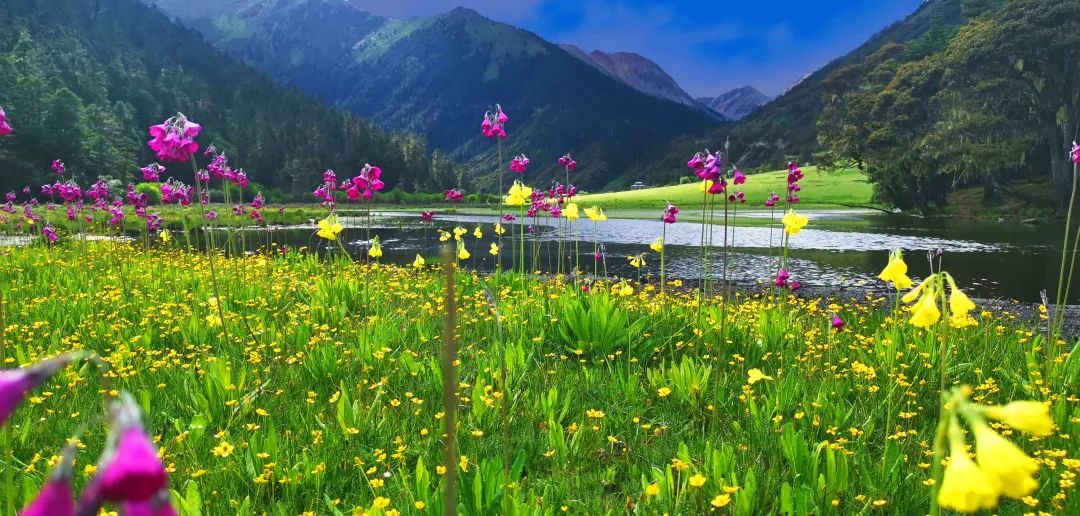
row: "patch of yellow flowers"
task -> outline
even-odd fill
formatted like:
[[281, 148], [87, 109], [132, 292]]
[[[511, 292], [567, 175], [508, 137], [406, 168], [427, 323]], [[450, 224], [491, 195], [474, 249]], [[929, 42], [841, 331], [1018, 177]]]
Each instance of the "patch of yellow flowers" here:
[[[958, 287], [954, 278], [947, 272], [942, 271], [926, 277], [919, 285], [902, 296], [901, 301], [914, 304], [908, 308], [913, 313], [909, 321], [911, 325], [926, 329], [939, 322], [942, 316], [941, 304], [947, 304], [950, 315], [948, 323], [955, 328], [962, 328], [978, 324], [970, 314], [976, 307], [973, 301]], [[898, 291], [910, 288], [914, 282], [907, 276], [907, 266], [899, 249], [890, 253], [889, 262], [879, 275], [879, 279], [892, 284]], [[947, 284], [949, 292], [946, 303], [944, 293]]]

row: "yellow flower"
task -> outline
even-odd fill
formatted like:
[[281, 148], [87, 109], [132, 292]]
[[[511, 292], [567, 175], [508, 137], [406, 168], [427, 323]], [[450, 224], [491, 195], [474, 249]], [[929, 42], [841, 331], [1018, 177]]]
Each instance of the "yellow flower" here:
[[922, 297], [913, 308], [913, 314], [910, 320], [911, 325], [926, 329], [940, 320], [941, 314], [936, 301], [936, 293], [934, 288], [927, 288]]
[[470, 258], [471, 254], [467, 250], [464, 244], [464, 242], [459, 240], [457, 247], [457, 258], [460, 260], [466, 260]]
[[785, 228], [785, 232], [789, 235], [797, 235], [809, 222], [807, 216], [798, 215], [794, 210], [790, 210], [782, 217], [781, 221]]
[[644, 253], [637, 255], [627, 257], [631, 266], [635, 268], [640, 268], [646, 265], [644, 257]]
[[1002, 493], [1010, 498], [1020, 498], [1031, 494], [1039, 486], [1033, 476], [1039, 469], [1038, 464], [1010, 441], [1002, 437], [984, 423], [979, 423], [973, 426], [976, 445], [976, 457], [981, 469], [996, 481]]
[[649, 497], [658, 495], [660, 491], [659, 485], [655, 483], [652, 483], [645, 487], [645, 494]]
[[702, 487], [706, 482], [706, 477], [705, 477], [699, 473], [694, 474], [689, 480], [690, 486], [695, 487]]
[[372, 505], [376, 508], [381, 509], [385, 508], [389, 506], [391, 502], [389, 498], [379, 496], [375, 498]]
[[907, 289], [911, 287], [913, 282], [907, 275], [908, 268], [903, 259], [902, 252], [898, 249], [891, 252], [888, 264], [881, 272], [878, 277], [883, 281], [893, 283], [893, 285], [898, 291]]
[[465, 455], [461, 455], [460, 458], [459, 463], [459, 467], [463, 470], [461, 471], [466, 471], [468, 467], [469, 463], [469, 458]]
[[378, 235], [371, 241], [371, 247], [369, 250], [369, 257], [377, 259], [383, 256], [383, 253], [381, 249], [380, 241]]
[[943, 507], [962, 512], [975, 512], [982, 509], [989, 509], [995, 507], [998, 501], [998, 495], [997, 481], [980, 468], [967, 456], [964, 446], [960, 444], [953, 447], [949, 463], [945, 470], [941, 486], [938, 495], [938, 503]]
[[1049, 408], [1045, 403], [1036, 401], [1014, 401], [1002, 406], [992, 406], [984, 408], [984, 414], [988, 417], [1002, 421], [1013, 428], [1033, 435], [1044, 436], [1051, 434], [1054, 428], [1054, 423], [1048, 412]]
[[417, 269], [420, 269], [424, 267], [426, 263], [425, 259], [419, 254], [417, 254], [411, 266]]
[[669, 396], [672, 392], [670, 388], [666, 387], [661, 387], [663, 388], [658, 389], [658, 395], [662, 398]]
[[578, 207], [576, 203], [571, 202], [566, 205], [562, 211], [563, 216], [570, 221], [574, 221], [579, 219], [580, 215]]
[[753, 368], [748, 371], [748, 384], [752, 385], [757, 382], [763, 380], [773, 380], [773, 377], [764, 374], [759, 368]]
[[206, 315], [205, 319], [209, 327], [213, 328], [222, 326], [222, 320], [218, 314]]
[[591, 208], [587, 208], [584, 210], [585, 214], [591, 221], [595, 222], [606, 221], [607, 218], [602, 209], [595, 206]]
[[728, 494], [721, 494], [723, 495], [718, 495], [711, 500], [711, 505], [718, 508], [721, 508], [729, 504], [731, 500], [731, 496]]
[[511, 206], [523, 206], [530, 202], [531, 202], [532, 189], [524, 185], [519, 181], [515, 181], [509, 190], [508, 194], [504, 200], [504, 204]]
[[616, 287], [616, 293], [621, 296], [626, 297], [633, 295], [634, 291], [633, 287], [625, 282], [621, 282], [620, 286]]
[[490, 246], [489, 253], [494, 256], [498, 254], [500, 250], [498, 245], [494, 242], [490, 244]]
[[650, 244], [650, 248], [655, 252], [662, 253], [664, 249], [664, 242], [662, 238], [658, 238]]
[[466, 234], [467, 232], [466, 228], [460, 227], [456, 227], [453, 229], [454, 239], [456, 240], [460, 240], [462, 236]]
[[496, 223], [494, 226], [494, 231], [497, 235], [501, 235], [505, 233], [505, 230], [501, 224], [502, 223]]
[[439, 241], [444, 242], [448, 241], [451, 237], [450, 233], [447, 232], [439, 228], [438, 232], [439, 236]]
[[228, 457], [234, 451], [235, 447], [226, 441], [222, 441], [217, 447], [213, 448], [212, 453], [215, 457], [216, 456], [223, 458]]
[[949, 300], [949, 308], [954, 319], [964, 319], [968, 317], [970, 312], [976, 309], [976, 306], [966, 294], [957, 287], [950, 276], [947, 276], [951, 289]]
[[927, 277], [915, 288], [906, 293], [901, 299], [902, 302], [909, 303], [915, 300], [924, 289], [931, 285], [934, 280], [935, 282], [939, 274], [934, 274]]
[[414, 507], [418, 510], [422, 510], [426, 508], [426, 503], [422, 501], [417, 501], [414, 503]]
[[170, 242], [171, 240], [171, 235], [169, 231], [167, 230], [162, 230], [158, 235], [161, 242], [166, 244]]
[[483, 234], [480, 226], [478, 226], [474, 229], [473, 236], [478, 239], [479, 239], [483, 238]]
[[326, 218], [319, 221], [317, 235], [322, 238], [329, 240], [336, 240], [338, 236], [342, 231], [343, 227], [339, 222], [337, 215], [331, 215]]
[[714, 182], [715, 181], [709, 180], [703, 180], [699, 185], [699, 191], [703, 193], [707, 191], [713, 186]]

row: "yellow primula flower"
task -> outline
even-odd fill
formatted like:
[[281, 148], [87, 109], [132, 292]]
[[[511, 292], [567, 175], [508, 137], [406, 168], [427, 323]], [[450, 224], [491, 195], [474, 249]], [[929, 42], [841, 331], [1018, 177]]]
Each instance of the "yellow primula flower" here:
[[468, 232], [465, 228], [461, 227], [456, 227], [453, 229], [454, 239], [457, 240], [461, 240], [461, 237], [467, 233]]
[[807, 225], [809, 221], [807, 217], [802, 215], [797, 214], [794, 210], [790, 210], [782, 217], [781, 221], [785, 227], [785, 231], [789, 236], [797, 235]]
[[504, 204], [511, 206], [523, 206], [531, 202], [532, 190], [531, 188], [524, 185], [519, 181], [515, 181], [509, 190], [507, 195], [504, 200]]
[[496, 223], [494, 226], [494, 231], [497, 235], [501, 235], [505, 233], [505, 230], [501, 224], [502, 223]]
[[594, 222], [606, 221], [607, 218], [602, 209], [594, 206], [594, 207], [585, 209], [584, 212], [589, 219]]
[[759, 368], [753, 368], [748, 371], [748, 381], [747, 383], [751, 385], [759, 381], [764, 380], [773, 380], [773, 377], [764, 374]]
[[482, 239], [483, 238], [483, 234], [480, 226], [478, 226], [474, 229], [473, 236], [478, 239]]
[[913, 314], [909, 322], [916, 327], [924, 328], [928, 328], [939, 321], [941, 317], [941, 313], [937, 305], [936, 292], [932, 289], [925, 289], [923, 296], [913, 308], [912, 306]]
[[905, 290], [911, 287], [913, 282], [907, 275], [908, 268], [903, 259], [902, 252], [898, 249], [891, 252], [888, 264], [881, 272], [878, 277], [883, 281], [892, 283], [897, 290]]
[[425, 267], [426, 261], [420, 254], [417, 254], [411, 266], [418, 269]]
[[467, 250], [464, 244], [464, 242], [459, 240], [457, 247], [457, 258], [460, 260], [466, 260], [470, 258], [471, 254]]
[[337, 215], [331, 215], [326, 218], [319, 221], [317, 235], [322, 238], [329, 240], [336, 240], [338, 236], [342, 231], [343, 227], [339, 222]]
[[650, 248], [655, 252], [662, 253], [664, 249], [664, 241], [662, 238], [658, 238], [650, 244]]
[[644, 253], [627, 257], [631, 266], [635, 268], [640, 268], [646, 265], [644, 257]]
[[962, 443], [954, 444], [949, 463], [945, 469], [941, 486], [938, 495], [938, 502], [940, 506], [962, 512], [974, 512], [995, 507], [998, 502], [999, 492], [997, 486], [997, 481], [979, 467], [967, 454]]
[[703, 180], [699, 185], [699, 191], [703, 193], [706, 192], [714, 185], [714, 181], [710, 180]]
[[997, 482], [1002, 494], [1009, 497], [1018, 499], [1034, 492], [1038, 485], [1033, 476], [1039, 469], [1038, 464], [1012, 442], [1001, 436], [984, 423], [980, 422], [973, 424], [976, 447], [976, 458], [981, 469]]
[[170, 242], [171, 240], [171, 235], [169, 231], [167, 230], [162, 230], [158, 235], [161, 242], [166, 244]]
[[616, 287], [616, 293], [623, 297], [627, 297], [633, 295], [634, 291], [633, 287], [624, 281], [623, 283]]
[[381, 248], [380, 241], [377, 235], [371, 242], [371, 247], [369, 250], [369, 257], [377, 259], [383, 256], [383, 252]]
[[645, 487], [645, 494], [650, 497], [658, 495], [660, 491], [659, 485], [655, 483], [652, 483]]
[[490, 246], [489, 253], [494, 256], [498, 254], [500, 250], [498, 245], [497, 244], [493, 242]]
[[1003, 422], [1013, 428], [1029, 434], [1040, 436], [1046, 436], [1052, 433], [1054, 428], [1054, 423], [1049, 414], [1049, 408], [1045, 403], [1036, 401], [1014, 401], [1002, 406], [994, 406], [986, 407], [983, 412], [986, 416]]
[[580, 215], [578, 207], [576, 203], [570, 202], [563, 208], [562, 213], [565, 218], [570, 221], [574, 221], [579, 219]]
[[440, 242], [445, 242], [450, 240], [451, 236], [451, 234], [441, 229], [438, 230], [439, 238]]

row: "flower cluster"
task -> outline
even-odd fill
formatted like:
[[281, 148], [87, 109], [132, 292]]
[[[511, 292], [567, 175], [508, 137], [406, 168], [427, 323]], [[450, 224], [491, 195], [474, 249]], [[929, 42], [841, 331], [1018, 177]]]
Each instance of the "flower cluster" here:
[[57, 174], [62, 177], [66, 171], [66, 167], [64, 163], [59, 159], [55, 159], [51, 164], [51, 169]]
[[332, 170], [326, 170], [323, 174], [322, 179], [322, 183], [313, 191], [313, 195], [317, 198], [321, 199], [323, 207], [333, 207], [334, 203], [334, 193], [337, 184], [336, 173]]
[[5, 136], [9, 135], [14, 131], [7, 121], [7, 117], [5, 112], [1, 106], [0, 108], [0, 136]]
[[496, 111], [493, 113], [489, 111], [485, 113], [481, 126], [482, 133], [486, 138], [491, 139], [497, 137], [500, 139], [506, 138], [507, 134], [505, 130], [505, 125], [509, 119], [505, 112], [502, 109], [500, 105], [496, 104]]
[[808, 217], [796, 213], [793, 209], [789, 209], [787, 213], [782, 217], [781, 221], [783, 224], [787, 235], [792, 236], [797, 235], [809, 222]]
[[791, 204], [795, 204], [799, 203], [799, 197], [797, 194], [801, 189], [799, 182], [805, 177], [803, 172], [800, 170], [797, 162], [790, 162], [788, 167], [787, 184], [787, 203]]
[[790, 280], [790, 274], [786, 268], [781, 266], [773, 283], [778, 287], [783, 288], [788, 288], [793, 291], [797, 291], [801, 289], [801, 284], [797, 281]]
[[602, 209], [603, 208], [595, 207], [583, 209], [586, 216], [590, 221], [597, 222], [606, 221], [607, 218]]
[[561, 157], [557, 161], [558, 165], [565, 168], [567, 172], [574, 172], [578, 163], [573, 159], [569, 153], [568, 153]]
[[773, 208], [781, 198], [774, 192], [772, 192], [769, 197], [765, 202], [763, 206]]
[[687, 162], [687, 166], [693, 170], [698, 178], [702, 180], [702, 189], [713, 195], [721, 194], [726, 192], [727, 181], [723, 174], [721, 169], [723, 165], [722, 159], [709, 151], [705, 150], [706, 151], [697, 153]]
[[366, 164], [358, 176], [352, 178], [351, 183], [345, 183], [343, 186], [349, 185], [345, 188], [347, 197], [350, 201], [356, 201], [362, 198], [365, 200], [371, 200], [375, 191], [379, 191], [383, 189], [385, 185], [381, 180], [382, 171], [380, 167]]
[[160, 174], [164, 171], [164, 167], [157, 163], [152, 163], [139, 169], [142, 172], [144, 181], [151, 182], [158, 182], [160, 179]]
[[200, 133], [202, 128], [199, 124], [192, 122], [183, 114], [178, 114], [160, 124], [154, 125], [149, 128], [149, 134], [152, 138], [148, 142], [148, 146], [156, 153], [158, 160], [165, 163], [188, 161], [194, 153], [198, 151], [199, 146], [195, 139]]
[[191, 195], [192, 187], [182, 183], [173, 179], [167, 181], [160, 184], [160, 190], [163, 204], [179, 204], [185, 206], [190, 205], [191, 201]]
[[879, 279], [892, 284], [897, 291], [909, 289], [913, 284], [913, 281], [907, 276], [908, 267], [903, 259], [902, 252], [899, 248], [890, 253], [889, 262], [879, 275]]
[[509, 167], [512, 172], [519, 173], [525, 173], [530, 160], [523, 154], [517, 156], [512, 159]]
[[456, 203], [460, 203], [464, 201], [464, 193], [457, 189], [449, 189], [444, 192], [444, 200], [447, 202]]
[[[1071, 158], [1074, 164], [1080, 164], [1080, 146], [1074, 140], [1073, 147], [1071, 151]], [[2, 114], [2, 111], [0, 111], [0, 114]]]
[[674, 205], [668, 202], [663, 214], [662, 221], [666, 224], [672, 224], [676, 222], [677, 216], [679, 212], [678, 208]]
[[533, 189], [523, 184], [519, 181], [515, 181], [509, 190], [507, 195], [504, 199], [504, 204], [511, 206], [523, 206], [532, 202]]
[[[948, 419], [949, 462], [944, 472], [937, 500], [940, 506], [962, 512], [975, 512], [996, 507], [1001, 496], [1018, 499], [1031, 495], [1039, 485], [1034, 476], [1039, 470], [1039, 464], [1013, 443], [993, 430], [987, 423], [986, 418], [995, 419], [1021, 432], [1040, 437], [1048, 436], [1053, 432], [1054, 424], [1045, 403], [1034, 401], [1014, 401], [1005, 405], [985, 406], [967, 401], [968, 388], [955, 388], [947, 397], [949, 403], [942, 415]], [[974, 435], [975, 445], [975, 461], [968, 455], [966, 438], [960, 423], [961, 418], [967, 423]]]
[[923, 328], [928, 328], [939, 321], [941, 317], [941, 310], [938, 303], [942, 300], [946, 282], [949, 288], [948, 307], [950, 314], [949, 324], [953, 327], [962, 328], [978, 324], [969, 313], [977, 307], [966, 294], [958, 288], [956, 282], [948, 272], [939, 272], [929, 276], [915, 288], [904, 295], [901, 300], [906, 303], [916, 302], [910, 308], [913, 314], [909, 321], [912, 325]]

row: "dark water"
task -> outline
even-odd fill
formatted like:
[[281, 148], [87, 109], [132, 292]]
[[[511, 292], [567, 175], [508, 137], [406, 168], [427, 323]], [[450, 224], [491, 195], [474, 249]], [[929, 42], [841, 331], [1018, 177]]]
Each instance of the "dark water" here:
[[[807, 286], [880, 285], [875, 275], [886, 265], [890, 249], [902, 248], [914, 280], [928, 272], [927, 252], [943, 250], [942, 264], [968, 293], [984, 298], [1007, 298], [1037, 302], [1043, 289], [1053, 298], [1060, 264], [1061, 226], [929, 220], [883, 214], [811, 212], [811, 226], [792, 238], [789, 265], [792, 278]], [[430, 259], [438, 255], [441, 244], [434, 228], [449, 230], [458, 225], [469, 231], [463, 238], [472, 257], [463, 264], [479, 270], [492, 270], [496, 259], [487, 252], [496, 238], [493, 227], [498, 217], [479, 215], [437, 215], [434, 225], [421, 223], [417, 214], [387, 212], [372, 217], [371, 236], [379, 235], [384, 253], [383, 262], [409, 264], [418, 253]], [[578, 233], [578, 264], [585, 273], [606, 268], [612, 276], [656, 278], [659, 274], [659, 256], [648, 247], [665, 229], [660, 221], [610, 219], [596, 225], [583, 218], [570, 231], [571, 242]], [[728, 276], [736, 281], [766, 280], [774, 271], [782, 230], [768, 227], [737, 227], [728, 237], [734, 245], [728, 257]], [[315, 237], [315, 225], [244, 231], [248, 249], [269, 246], [307, 247], [322, 252], [340, 252], [336, 246], [342, 243], [351, 254], [361, 259], [366, 253], [366, 218], [341, 218], [346, 228], [337, 244]], [[670, 278], [700, 279], [701, 224], [692, 222], [681, 222], [666, 226], [666, 267]], [[550, 217], [540, 217], [533, 232], [528, 232], [525, 253], [530, 269], [551, 272], [557, 270], [559, 230]], [[723, 228], [714, 228], [710, 277], [721, 277]], [[510, 232], [518, 233], [520, 226], [503, 223], [508, 232], [503, 235], [503, 265], [508, 268], [518, 253], [518, 246], [510, 244]], [[627, 256], [645, 252], [647, 265], [639, 270], [630, 266]], [[594, 236], [603, 245], [605, 260], [598, 263], [594, 260]], [[573, 249], [563, 249], [564, 271], [574, 262]], [[472, 231], [480, 224], [484, 238], [477, 240]], [[1080, 285], [1070, 296], [1072, 302], [1080, 301]], [[817, 226], [843, 229], [811, 229]]]

